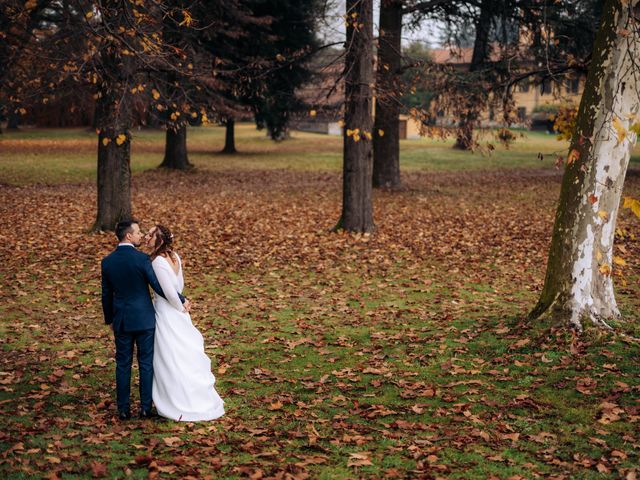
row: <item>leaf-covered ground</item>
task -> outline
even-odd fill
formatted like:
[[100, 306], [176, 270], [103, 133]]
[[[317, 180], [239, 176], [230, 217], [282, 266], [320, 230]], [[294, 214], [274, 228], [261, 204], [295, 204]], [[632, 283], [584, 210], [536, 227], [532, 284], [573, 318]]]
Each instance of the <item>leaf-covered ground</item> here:
[[[134, 210], [145, 228], [159, 221], [173, 228], [185, 264], [187, 295], [194, 301], [193, 320], [204, 336], [228, 415], [211, 423], [120, 422], [115, 418], [113, 342], [100, 314], [99, 260], [114, 247], [114, 235], [86, 233], [94, 218], [95, 186], [78, 174], [78, 163], [64, 164], [63, 157], [78, 155], [77, 131], [47, 151], [47, 139], [1, 140], [6, 148], [0, 158], [0, 399], [0, 473], [4, 478], [145, 477], [176, 478], [540, 478], [636, 478], [640, 438], [639, 374], [640, 248], [637, 219], [624, 210], [618, 220], [617, 252], [627, 263], [614, 273], [623, 319], [615, 324], [616, 335], [591, 329], [579, 338], [559, 326], [524, 321], [541, 288], [560, 174], [553, 166], [465, 171], [417, 167], [409, 157], [404, 192], [375, 194], [376, 234], [366, 237], [330, 233], [340, 214], [340, 174], [333, 160], [339, 153], [333, 140], [312, 136], [296, 140], [308, 166], [317, 158], [321, 167], [293, 168], [278, 154], [277, 145], [257, 162], [255, 153], [230, 160], [201, 151], [194, 155], [197, 171], [186, 174], [146, 169], [134, 177]], [[40, 150], [41, 159], [18, 176], [20, 155]], [[402, 145], [407, 156], [433, 155], [432, 146]], [[634, 169], [627, 180], [627, 194], [640, 195], [640, 178]], [[159, 164], [160, 136], [149, 139], [148, 152]], [[482, 162], [461, 152], [459, 162]]]

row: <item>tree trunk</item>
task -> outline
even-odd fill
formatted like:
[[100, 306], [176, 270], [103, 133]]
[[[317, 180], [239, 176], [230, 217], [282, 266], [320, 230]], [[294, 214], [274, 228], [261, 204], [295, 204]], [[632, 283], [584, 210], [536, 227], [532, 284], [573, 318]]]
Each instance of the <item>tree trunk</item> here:
[[116, 94], [103, 92], [96, 105], [96, 118], [100, 131], [98, 139], [98, 166], [97, 170], [98, 204], [97, 216], [93, 230], [113, 231], [117, 222], [131, 218], [131, 180], [130, 157], [130, 119], [126, 99], [121, 103], [116, 99], [125, 97]]
[[563, 179], [550, 250], [544, 287], [538, 303], [530, 315], [533, 319], [545, 314], [567, 321], [576, 330], [582, 330], [584, 321], [588, 320], [598, 325], [607, 326], [606, 320], [619, 316], [611, 278], [615, 224], [626, 171], [636, 136], [628, 127], [633, 124], [635, 131], [640, 123], [640, 82], [635, 61], [640, 55], [640, 39], [630, 14], [640, 19], [640, 0], [607, 0], [595, 44], [593, 58], [578, 113], [576, 130], [572, 140]]
[[336, 228], [356, 232], [369, 232], [373, 230], [372, 185], [372, 95], [371, 86], [374, 80], [373, 69], [373, 27], [372, 0], [346, 0], [346, 11], [348, 19], [346, 42], [347, 48], [345, 59], [345, 132], [343, 146], [343, 207], [341, 217]]
[[397, 0], [382, 0], [380, 7], [380, 30], [378, 56], [375, 120], [373, 135], [373, 186], [377, 188], [396, 189], [401, 186], [400, 173], [399, 120], [400, 106], [397, 94], [400, 90], [399, 81], [399, 72], [401, 65], [402, 2]]
[[[475, 25], [475, 33], [474, 46], [469, 71], [471, 73], [478, 71], [489, 58], [490, 52], [489, 35], [493, 13], [493, 9], [491, 3], [495, 0], [482, 0], [480, 8], [480, 14]], [[471, 93], [467, 98], [467, 102], [463, 102], [462, 108], [458, 114], [460, 118], [456, 141], [453, 148], [465, 150], [472, 150], [475, 144], [473, 137], [473, 132], [481, 112], [483, 101]]]
[[160, 165], [161, 168], [166, 168], [180, 170], [187, 170], [193, 168], [193, 165], [188, 161], [187, 146], [187, 129], [185, 125], [175, 127], [169, 126], [166, 132], [165, 155], [163, 161]]
[[233, 154], [237, 153], [235, 145], [235, 121], [233, 117], [228, 117], [225, 122], [226, 131], [225, 134], [225, 144], [223, 149], [221, 153], [229, 154]]
[[20, 115], [19, 113], [15, 111], [15, 106], [14, 108], [13, 104], [9, 110], [7, 117], [7, 130], [19, 130], [20, 120]]

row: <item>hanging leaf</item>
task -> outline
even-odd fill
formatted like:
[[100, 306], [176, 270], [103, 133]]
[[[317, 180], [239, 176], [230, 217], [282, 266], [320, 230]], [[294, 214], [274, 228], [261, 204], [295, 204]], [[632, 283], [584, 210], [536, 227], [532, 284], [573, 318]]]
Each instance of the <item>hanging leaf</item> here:
[[627, 133], [628, 133], [626, 129], [619, 118], [615, 117], [613, 120], [613, 126], [615, 130], [616, 130], [618, 143], [622, 143], [626, 137]]
[[639, 218], [640, 218], [640, 201], [631, 197], [625, 197], [624, 199], [623, 208], [628, 209], [626, 208], [631, 209], [632, 212]]
[[572, 149], [569, 154], [567, 158], [567, 165], [571, 165], [572, 163], [580, 158], [580, 154], [579, 150], [575, 149]]
[[614, 256], [613, 259], [614, 264], [621, 266], [626, 266], [626, 262], [623, 258], [618, 256]]
[[609, 276], [611, 273], [611, 269], [610, 265], [606, 264], [602, 264], [599, 269], [600, 273], [605, 276]]

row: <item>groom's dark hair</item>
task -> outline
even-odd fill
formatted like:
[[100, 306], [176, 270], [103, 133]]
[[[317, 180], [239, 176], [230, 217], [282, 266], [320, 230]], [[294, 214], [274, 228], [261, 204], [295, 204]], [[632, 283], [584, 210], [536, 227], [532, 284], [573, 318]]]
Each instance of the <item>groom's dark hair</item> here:
[[131, 219], [133, 220], [129, 220], [118, 222], [115, 228], [115, 232], [118, 239], [118, 241], [122, 242], [126, 236], [126, 234], [132, 232], [132, 224], [139, 224], [138, 220]]

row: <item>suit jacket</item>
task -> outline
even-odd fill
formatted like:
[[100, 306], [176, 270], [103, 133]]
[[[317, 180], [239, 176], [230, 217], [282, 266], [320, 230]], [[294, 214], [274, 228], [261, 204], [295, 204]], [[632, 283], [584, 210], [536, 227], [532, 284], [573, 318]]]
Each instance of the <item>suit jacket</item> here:
[[[165, 296], [153, 270], [149, 256], [132, 246], [122, 245], [103, 259], [101, 264], [102, 280], [102, 306], [106, 324], [113, 324], [114, 332], [130, 332], [146, 330], [155, 328], [155, 312], [149, 290], [149, 285], [158, 295]], [[180, 294], [181, 300], [184, 304], [184, 298]]]

